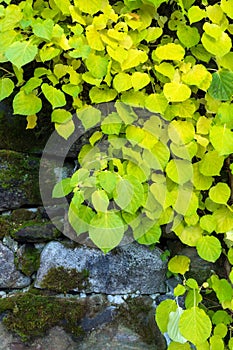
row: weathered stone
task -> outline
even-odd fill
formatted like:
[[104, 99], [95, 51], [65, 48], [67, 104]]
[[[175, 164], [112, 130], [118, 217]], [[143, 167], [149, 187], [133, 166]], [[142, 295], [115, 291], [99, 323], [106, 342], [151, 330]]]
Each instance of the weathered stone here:
[[29, 277], [24, 276], [23, 274], [16, 270], [16, 268], [14, 262], [14, 253], [8, 248], [1, 243], [0, 244], [0, 288], [21, 288], [25, 287], [29, 285], [31, 281]]
[[61, 234], [52, 223], [43, 223], [29, 222], [31, 223], [26, 223], [22, 226], [14, 230], [13, 234], [12, 232], [12, 237], [19, 242], [27, 242], [36, 243], [49, 241], [57, 238], [61, 236]]
[[35, 248], [33, 244], [24, 244], [18, 249], [17, 254], [17, 268], [21, 271], [27, 276], [31, 276], [34, 272], [36, 272], [39, 267], [40, 256], [40, 252], [39, 250]]
[[39, 205], [41, 202], [38, 179], [39, 159], [15, 152], [12, 151], [0, 150], [0, 211], [11, 209], [18, 208], [25, 205]]
[[[131, 244], [120, 247], [104, 255], [100, 250], [82, 246], [71, 249], [58, 242], [50, 242], [45, 247], [41, 255], [41, 260], [40, 267], [38, 271], [35, 286], [38, 288], [42, 288], [47, 275], [53, 271], [55, 275], [57, 269], [61, 267], [67, 269], [67, 280], [69, 279], [70, 271], [74, 269], [79, 273], [87, 270], [88, 274], [86, 283], [85, 292], [90, 292], [112, 294], [124, 294], [131, 293], [138, 291], [142, 294], [152, 294], [156, 292], [164, 292], [165, 288], [164, 284], [166, 268], [166, 263], [160, 259], [161, 251], [158, 247], [152, 250], [145, 246], [140, 245], [135, 242]], [[47, 283], [50, 289], [54, 289], [52, 284]], [[72, 288], [79, 290], [77, 284], [77, 288]]]

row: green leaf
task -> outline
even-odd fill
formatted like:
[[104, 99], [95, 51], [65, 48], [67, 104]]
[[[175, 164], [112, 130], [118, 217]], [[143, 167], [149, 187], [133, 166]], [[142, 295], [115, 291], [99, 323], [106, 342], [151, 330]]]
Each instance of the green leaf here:
[[169, 317], [170, 313], [176, 311], [177, 307], [177, 305], [175, 300], [168, 299], [161, 302], [156, 309], [156, 313], [155, 318], [157, 324], [161, 332], [163, 333], [167, 332], [167, 326], [169, 321]]
[[211, 73], [209, 73], [207, 69], [204, 65], [198, 64], [196, 65], [194, 65], [191, 70], [190, 70], [186, 73], [182, 75], [182, 81], [187, 84], [190, 85], [195, 85], [200, 89], [206, 91], [209, 87], [212, 81], [212, 77]]
[[184, 295], [186, 291], [186, 289], [183, 285], [179, 284], [174, 288], [174, 296], [177, 296], [175, 297], [179, 296]]
[[186, 286], [188, 286], [190, 288], [198, 290], [199, 288], [198, 284], [196, 280], [192, 278], [188, 278], [190, 279], [187, 279], [186, 284], [185, 282]]
[[200, 218], [200, 227], [204, 230], [210, 233], [213, 233], [211, 232], [215, 231], [216, 226], [216, 222], [213, 216], [209, 214], [205, 215]]
[[227, 313], [228, 312], [223, 310], [219, 310], [215, 312], [212, 318], [212, 321], [214, 325], [216, 325], [220, 323], [222, 323], [226, 325], [227, 325], [231, 324], [232, 320], [232, 317]]
[[24, 92], [27, 94], [31, 93], [32, 91], [41, 85], [42, 81], [42, 79], [34, 77], [33, 77], [29, 79], [23, 87]]
[[73, 84], [63, 84], [62, 86], [62, 90], [67, 94], [75, 98], [78, 97], [78, 96], [81, 91], [81, 87]]
[[93, 0], [90, 2], [91, 1], [81, 0], [75, 0], [75, 6], [77, 6], [82, 12], [87, 13], [91, 15], [93, 15], [98, 12], [103, 10], [107, 5], [109, 3], [105, 0], [102, 0], [100, 3], [99, 0]]
[[90, 89], [89, 95], [92, 102], [93, 103], [98, 103], [107, 102], [111, 101], [115, 99], [117, 95], [117, 91], [113, 89], [109, 89], [108, 87], [97, 88], [99, 87], [94, 87]]
[[95, 215], [95, 214], [92, 210], [92, 209], [85, 205], [79, 205], [78, 207], [75, 199], [73, 200], [72, 198], [72, 200], [69, 207], [68, 216], [69, 222], [75, 231], [78, 236], [82, 233], [87, 232], [89, 228], [89, 224], [91, 220]]
[[105, 117], [101, 124], [101, 130], [102, 130], [104, 134], [110, 135], [114, 135], [114, 134], [118, 135], [119, 134], [123, 124], [121, 119], [117, 113], [114, 112]]
[[202, 19], [206, 17], [206, 13], [205, 10], [199, 8], [201, 7], [198, 6], [192, 6], [188, 11], [188, 16], [190, 23], [190, 24], [201, 21]]
[[222, 250], [221, 244], [217, 238], [213, 236], [204, 236], [198, 240], [196, 248], [197, 248], [197, 251], [200, 257], [205, 260], [210, 262], [214, 262], [220, 257]]
[[188, 257], [181, 255], [177, 255], [170, 259], [170, 260], [168, 264], [168, 269], [173, 273], [179, 273], [183, 275], [188, 271], [189, 271], [189, 266], [191, 261], [190, 260]]
[[171, 140], [175, 143], [179, 145], [183, 145], [188, 143], [192, 141], [194, 139], [195, 131], [193, 124], [191, 122], [178, 120], [179, 121], [174, 120], [170, 123], [169, 124], [168, 129], [168, 133]]
[[25, 94], [24, 91], [20, 91], [14, 98], [13, 100], [13, 104], [14, 114], [27, 115], [32, 115], [37, 113], [41, 110], [42, 106], [42, 104], [41, 99], [32, 93], [28, 94]]
[[54, 108], [55, 108], [64, 106], [66, 103], [66, 101], [64, 93], [60, 90], [46, 83], [43, 83], [41, 87], [43, 93], [46, 98], [51, 104], [54, 110]]
[[29, 41], [17, 41], [10, 45], [6, 51], [5, 54], [8, 60], [18, 68], [19, 68], [32, 61], [33, 61], [38, 52], [38, 49], [36, 45], [34, 45]]
[[166, 168], [166, 172], [169, 178], [175, 182], [176, 183], [181, 185], [187, 182], [192, 179], [193, 173], [192, 165], [189, 161], [185, 160], [176, 159], [172, 159], [168, 164]]
[[149, 245], [153, 244], [158, 243], [162, 233], [160, 226], [147, 218], [142, 218], [142, 220], [140, 224], [134, 229], [133, 234], [135, 239], [138, 243], [146, 245]]
[[224, 125], [225, 126], [215, 125], [210, 129], [210, 140], [215, 149], [217, 150], [220, 156], [223, 155], [228, 155], [232, 153], [233, 153], [233, 132]]
[[76, 187], [77, 186], [82, 182], [84, 181], [89, 177], [90, 173], [87, 169], [86, 169], [81, 168], [77, 170], [72, 176], [70, 180], [70, 184], [72, 187]]
[[58, 0], [54, 0], [54, 1], [56, 5], [64, 15], [68, 15], [70, 14], [69, 7], [71, 5], [69, 0], [64, 0], [60, 1]]
[[40, 49], [39, 54], [42, 62], [49, 61], [51, 60], [60, 54], [60, 49], [46, 45], [45, 45]]
[[165, 111], [168, 105], [168, 102], [163, 93], [159, 94], [151, 94], [146, 98], [145, 102], [145, 106], [149, 111], [163, 114]]
[[224, 157], [219, 155], [217, 151], [210, 151], [204, 155], [202, 159], [198, 164], [199, 164], [199, 169], [201, 174], [207, 176], [218, 176], [220, 175], [220, 171], [222, 168], [224, 160]]
[[[201, 41], [205, 49], [213, 55], [222, 57], [223, 56], [230, 52], [232, 45], [231, 40], [227, 33], [221, 31], [220, 35], [217, 35], [217, 39], [209, 35], [205, 32], [204, 32], [202, 36]], [[220, 30], [222, 29], [219, 26]]]
[[123, 71], [131, 68], [136, 67], [145, 62], [148, 60], [148, 57], [145, 51], [136, 49], [129, 49], [127, 53], [127, 58], [121, 63], [121, 67]]
[[42, 21], [38, 19], [32, 24], [33, 33], [38, 37], [45, 39], [49, 41], [52, 39], [52, 35], [54, 23], [52, 19], [47, 19], [43, 21]]
[[63, 137], [63, 138], [67, 140], [72, 134], [75, 130], [75, 126], [73, 120], [69, 120], [68, 122], [60, 124], [61, 123], [55, 123], [55, 128], [58, 134]]
[[132, 75], [131, 82], [132, 80], [132, 85], [135, 91], [137, 91], [143, 88], [149, 84], [150, 82], [150, 77], [147, 73], [135, 72]]
[[187, 294], [186, 293], [185, 304], [186, 309], [189, 309], [194, 306], [198, 306], [198, 305], [203, 299], [198, 289], [199, 288], [195, 289], [189, 290]]
[[171, 312], [169, 315], [169, 320], [167, 328], [167, 331], [168, 335], [172, 340], [183, 344], [187, 342], [186, 338], [184, 338], [181, 334], [179, 330], [179, 322], [181, 314], [184, 312], [182, 308], [178, 307], [175, 312]]
[[231, 301], [231, 300], [233, 296], [233, 289], [230, 283], [225, 279], [220, 279], [216, 276], [214, 275], [211, 277], [212, 287], [215, 292], [217, 296], [217, 297], [221, 303], [227, 301]]
[[233, 117], [232, 119], [233, 111], [233, 104], [226, 102], [227, 103], [222, 103], [218, 109], [216, 119], [216, 124], [220, 124], [224, 125], [225, 124], [227, 128], [232, 129], [233, 129]]
[[72, 117], [71, 113], [67, 111], [64, 109], [57, 109], [53, 111], [51, 115], [51, 120], [52, 122], [61, 123], [65, 123], [72, 119]]
[[223, 204], [227, 204], [227, 202], [229, 199], [231, 194], [231, 190], [229, 186], [225, 183], [220, 182], [216, 184], [218, 185], [212, 187], [209, 192], [209, 196], [212, 201], [216, 203]]
[[14, 88], [14, 84], [12, 80], [8, 78], [0, 78], [0, 101], [7, 97], [13, 92]]
[[109, 200], [107, 195], [105, 191], [103, 190], [97, 190], [93, 192], [92, 197], [92, 203], [94, 207], [97, 212], [107, 212], [107, 209], [109, 204]]
[[208, 93], [215, 99], [223, 101], [227, 101], [231, 99], [233, 92], [233, 72], [232, 72], [225, 70], [221, 70], [212, 74], [212, 82], [208, 90]]
[[181, 232], [176, 233], [178, 236], [181, 242], [187, 245], [192, 247], [196, 246], [196, 245], [198, 241], [202, 236], [202, 229], [197, 225], [195, 226], [187, 226], [183, 228]]
[[97, 175], [97, 177], [100, 185], [106, 192], [111, 193], [115, 189], [118, 178], [116, 174], [106, 170], [101, 172]]
[[216, 233], [222, 233], [230, 231], [233, 227], [233, 213], [229, 209], [225, 207], [221, 207], [221, 208], [215, 210], [213, 214], [213, 216], [216, 222]]
[[101, 118], [101, 111], [98, 109], [91, 106], [88, 106], [82, 110], [78, 111], [77, 115], [78, 119], [80, 119], [85, 129], [87, 130], [95, 126], [100, 122]]
[[130, 89], [131, 88], [132, 88], [131, 76], [130, 75], [126, 73], [121, 72], [116, 75], [115, 76], [113, 80], [113, 86], [117, 91], [118, 92], [122, 92]]
[[172, 83], [167, 83], [164, 85], [163, 92], [165, 96], [169, 102], [181, 102], [186, 100], [190, 98], [191, 94], [191, 90], [187, 85], [180, 83], [174, 82], [170, 82]]
[[107, 70], [109, 62], [107, 58], [108, 57], [104, 57], [97, 55], [96, 55], [93, 53], [91, 53], [86, 60], [85, 63], [87, 67], [87, 68], [93, 76], [94, 77], [98, 79], [102, 79], [107, 73]]
[[219, 323], [214, 329], [214, 335], [217, 335], [221, 337], [222, 338], [223, 338], [227, 335], [228, 329], [225, 324], [221, 323]]
[[[212, 327], [211, 322], [205, 311], [195, 306], [190, 309], [184, 311], [180, 318], [179, 324], [179, 328], [182, 335], [192, 343], [195, 345], [200, 344], [204, 342], [208, 339], [211, 333], [211, 329]], [[191, 327], [189, 326], [192, 325]]]
[[54, 186], [52, 193], [52, 197], [55, 198], [60, 198], [64, 197], [69, 194], [72, 190], [72, 187], [70, 185], [70, 178], [66, 178], [64, 179], [63, 179]]
[[178, 26], [177, 35], [180, 41], [186, 48], [190, 48], [198, 44], [200, 37], [198, 30], [196, 27], [190, 27], [186, 25], [180, 25]]
[[89, 231], [89, 235], [94, 244], [99, 248], [105, 253], [109, 252], [111, 250], [117, 246], [122, 240], [125, 229], [124, 224], [119, 216], [113, 212], [107, 212], [103, 213], [99, 213], [95, 216], [93, 218], [90, 223]]
[[183, 344], [182, 343], [174, 342], [172, 341], [169, 345], [167, 349], [168, 350], [191, 350], [190, 346], [187, 342]]
[[176, 60], [181, 61], [183, 58], [185, 54], [185, 50], [184, 49], [181, 45], [172, 43], [168, 43], [168, 44], [157, 47], [155, 51], [153, 52], [152, 57], [152, 58], [156, 58], [160, 60]]

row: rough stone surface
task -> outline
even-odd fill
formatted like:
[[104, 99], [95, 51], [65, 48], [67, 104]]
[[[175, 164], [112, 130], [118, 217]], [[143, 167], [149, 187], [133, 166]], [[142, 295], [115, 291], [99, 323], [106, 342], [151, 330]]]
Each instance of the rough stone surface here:
[[35, 243], [46, 242], [57, 238], [62, 235], [61, 234], [52, 223], [34, 223], [32, 224], [27, 224], [21, 228], [14, 230], [14, 232], [12, 235], [16, 241], [21, 242], [26, 242]]
[[38, 176], [39, 163], [39, 159], [15, 152], [11, 151], [0, 150], [0, 212], [10, 209], [18, 208], [27, 205], [37, 205], [41, 204]]
[[21, 288], [25, 287], [29, 285], [31, 281], [30, 278], [25, 276], [18, 271], [16, 269], [14, 262], [14, 253], [8, 248], [2, 244], [0, 242], [0, 288]]
[[45, 247], [41, 255], [41, 260], [40, 267], [38, 271], [35, 286], [41, 289], [44, 279], [51, 268], [63, 267], [68, 270], [76, 269], [78, 273], [86, 269], [89, 273], [86, 292], [90, 292], [112, 294], [122, 294], [131, 293], [138, 291], [142, 294], [152, 294], [156, 292], [164, 292], [165, 288], [164, 283], [165, 279], [166, 265], [160, 258], [161, 250], [157, 248], [150, 250], [146, 247], [135, 243], [125, 246], [120, 247], [105, 255], [97, 249], [88, 248], [83, 246], [74, 249], [68, 248], [58, 242], [50, 242]]

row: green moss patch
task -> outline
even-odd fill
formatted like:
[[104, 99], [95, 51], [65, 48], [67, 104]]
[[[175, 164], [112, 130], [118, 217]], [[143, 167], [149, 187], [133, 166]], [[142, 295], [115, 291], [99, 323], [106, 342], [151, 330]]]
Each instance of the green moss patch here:
[[8, 298], [0, 299], [0, 313], [8, 312], [3, 321], [7, 329], [16, 333], [25, 341], [27, 341], [34, 337], [43, 335], [52, 327], [58, 325], [64, 328], [64, 330], [78, 337], [83, 335], [83, 329], [78, 325], [85, 312], [85, 306], [79, 301], [75, 299], [62, 299], [51, 296], [38, 295], [28, 292], [29, 293], [19, 294]]
[[65, 269], [65, 268], [61, 266], [62, 267], [51, 268], [48, 273], [43, 280], [41, 284], [41, 287], [47, 289], [55, 291], [64, 293], [77, 288], [80, 290], [87, 286], [87, 281], [89, 274], [87, 270], [83, 270], [82, 272], [79, 272], [75, 269]]

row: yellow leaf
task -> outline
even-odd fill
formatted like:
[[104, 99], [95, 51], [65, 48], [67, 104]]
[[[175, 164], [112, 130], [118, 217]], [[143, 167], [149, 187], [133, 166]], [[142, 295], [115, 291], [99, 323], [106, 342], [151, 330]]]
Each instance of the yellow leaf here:
[[191, 90], [187, 85], [180, 83], [176, 82], [172, 82], [170, 83], [166, 83], [163, 90], [164, 94], [168, 101], [173, 102], [181, 102], [187, 100], [191, 95]]
[[33, 129], [37, 124], [37, 116], [35, 115], [30, 115], [26, 117], [27, 121], [27, 125], [26, 129]]

